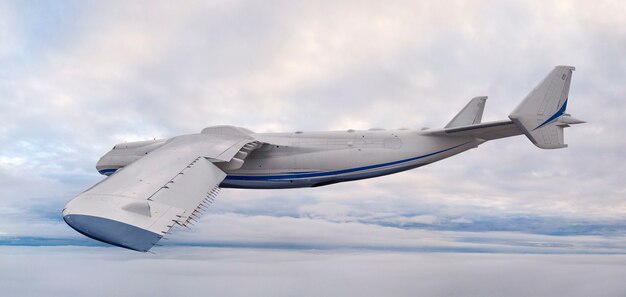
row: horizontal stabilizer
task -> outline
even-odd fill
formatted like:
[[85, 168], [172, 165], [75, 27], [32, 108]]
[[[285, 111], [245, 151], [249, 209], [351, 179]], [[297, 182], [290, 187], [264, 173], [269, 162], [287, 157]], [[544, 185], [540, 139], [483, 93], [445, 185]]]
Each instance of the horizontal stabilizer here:
[[472, 137], [487, 140], [491, 140], [513, 136], [522, 134], [519, 128], [510, 120], [504, 120], [506, 121], [501, 121], [482, 123], [464, 126], [432, 130], [427, 130], [421, 133], [425, 134], [423, 135], [457, 137]]

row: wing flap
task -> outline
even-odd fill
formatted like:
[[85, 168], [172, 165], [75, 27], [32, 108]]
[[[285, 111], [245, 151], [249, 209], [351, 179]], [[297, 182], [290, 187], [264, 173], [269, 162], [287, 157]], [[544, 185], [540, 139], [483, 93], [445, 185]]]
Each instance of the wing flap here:
[[210, 198], [211, 191], [216, 191], [218, 186], [225, 177], [225, 173], [203, 157], [200, 157], [192, 162], [162, 187], [153, 195], [148, 199], [152, 201], [172, 206], [186, 210], [182, 213], [178, 214], [180, 216], [175, 220], [182, 225], [187, 225], [192, 216], [202, 202]]

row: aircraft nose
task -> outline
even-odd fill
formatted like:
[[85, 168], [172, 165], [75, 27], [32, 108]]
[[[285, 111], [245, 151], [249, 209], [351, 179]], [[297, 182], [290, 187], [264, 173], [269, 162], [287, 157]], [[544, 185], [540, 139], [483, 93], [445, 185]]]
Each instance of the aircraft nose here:
[[70, 202], [63, 210], [63, 219], [69, 226], [78, 232], [86, 236], [99, 241], [121, 247], [137, 251], [147, 252], [162, 236], [150, 231], [106, 217], [81, 213], [80, 209], [72, 207]]

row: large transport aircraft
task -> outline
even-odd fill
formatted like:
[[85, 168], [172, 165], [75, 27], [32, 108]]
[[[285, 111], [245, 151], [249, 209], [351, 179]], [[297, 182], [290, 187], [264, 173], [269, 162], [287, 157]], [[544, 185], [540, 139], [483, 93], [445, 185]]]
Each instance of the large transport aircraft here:
[[475, 97], [442, 129], [402, 130], [385, 130], [379, 129], [318, 132], [255, 133], [247, 129], [231, 126], [216, 126], [203, 129], [201, 133], [178, 136], [167, 139], [124, 143], [116, 145], [97, 162], [96, 169], [108, 177], [69, 201], [62, 211], [63, 217], [67, 224], [84, 235], [106, 243], [133, 250], [147, 252], [175, 225], [188, 226], [211, 204], [220, 188], [273, 189], [325, 186], [336, 183], [382, 176], [423, 166], [477, 147], [486, 141], [523, 134], [539, 148], [552, 149], [568, 147], [564, 142], [563, 128], [583, 122], [565, 113], [573, 67], [557, 66], [526, 97], [509, 116], [508, 120], [480, 123], [487, 97]]

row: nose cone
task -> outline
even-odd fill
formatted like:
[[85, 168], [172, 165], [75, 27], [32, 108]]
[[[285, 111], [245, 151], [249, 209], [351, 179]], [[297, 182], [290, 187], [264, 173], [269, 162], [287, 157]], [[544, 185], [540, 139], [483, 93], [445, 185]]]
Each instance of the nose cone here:
[[128, 224], [108, 218], [92, 215], [81, 214], [72, 211], [71, 207], [66, 207], [63, 211], [63, 219], [68, 225], [78, 232], [86, 236], [99, 241], [121, 247], [137, 251], [147, 252], [162, 236], [153, 232]]

